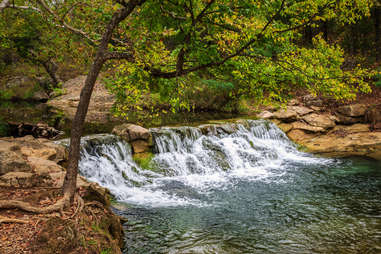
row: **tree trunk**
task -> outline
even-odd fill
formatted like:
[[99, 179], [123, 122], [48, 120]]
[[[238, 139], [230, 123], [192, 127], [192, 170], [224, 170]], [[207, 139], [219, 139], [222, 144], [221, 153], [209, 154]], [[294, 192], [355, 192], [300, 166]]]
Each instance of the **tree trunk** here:
[[80, 140], [82, 135], [84, 122], [85, 120], [93, 89], [98, 76], [101, 70], [103, 65], [107, 59], [106, 55], [108, 52], [108, 45], [112, 38], [113, 31], [118, 25], [122, 21], [139, 5], [143, 4], [146, 0], [131, 0], [127, 3], [122, 4], [124, 7], [115, 12], [111, 20], [107, 26], [103, 35], [96, 54], [95, 59], [87, 76], [84, 87], [83, 87], [80, 95], [80, 99], [72, 125], [70, 143], [68, 164], [63, 186], [63, 194], [69, 197], [70, 203], [73, 203], [76, 187], [78, 171], [78, 163], [80, 156]]
[[82, 135], [84, 122], [86, 117], [90, 100], [95, 83], [104, 63], [103, 55], [104, 49], [100, 48], [88, 74], [83, 88], [80, 95], [80, 99], [75, 116], [72, 123], [71, 136], [70, 141], [69, 158], [67, 170], [63, 186], [63, 192], [65, 195], [68, 194], [70, 198], [70, 203], [72, 203], [76, 189], [76, 183], [78, 171], [78, 163], [80, 155], [80, 140]]
[[41, 64], [50, 77], [55, 87], [61, 82], [61, 80], [57, 74], [58, 66], [52, 60], [49, 60], [45, 61], [40, 61]]

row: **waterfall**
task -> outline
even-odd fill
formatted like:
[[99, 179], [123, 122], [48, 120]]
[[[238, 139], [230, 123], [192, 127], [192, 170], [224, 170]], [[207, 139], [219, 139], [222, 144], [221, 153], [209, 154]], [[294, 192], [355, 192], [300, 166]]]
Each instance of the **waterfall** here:
[[250, 181], [267, 181], [276, 182], [278, 178], [294, 165], [314, 163], [328, 163], [328, 159], [317, 158], [297, 150], [297, 148], [277, 126], [271, 122], [260, 120], [242, 120], [236, 123], [203, 125], [196, 127], [170, 127], [154, 128], [150, 130], [153, 136], [154, 146], [154, 155], [147, 168], [143, 168], [134, 162], [130, 145], [117, 137], [110, 135], [104, 135], [101, 139], [89, 137], [85, 140], [79, 165], [81, 174], [90, 180], [97, 182], [111, 191], [119, 201], [148, 206], [207, 205], [198, 200], [199, 195], [208, 195], [208, 191], [218, 188], [229, 188], [236, 179], [244, 178]]

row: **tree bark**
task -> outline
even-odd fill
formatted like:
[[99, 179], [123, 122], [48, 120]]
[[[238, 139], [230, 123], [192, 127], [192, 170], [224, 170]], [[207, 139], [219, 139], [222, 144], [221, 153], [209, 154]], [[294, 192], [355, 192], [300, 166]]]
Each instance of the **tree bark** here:
[[61, 82], [61, 80], [57, 74], [58, 66], [52, 60], [49, 60], [45, 61], [40, 61], [41, 64], [50, 77], [55, 87]]
[[78, 164], [80, 156], [80, 140], [82, 135], [84, 122], [85, 120], [92, 93], [95, 83], [104, 64], [107, 59], [108, 50], [107, 49], [112, 37], [113, 32], [120, 22], [130, 15], [135, 8], [145, 2], [145, 0], [135, 1], [137, 0], [131, 0], [127, 3], [118, 1], [124, 6], [114, 13], [112, 18], [105, 30], [98, 48], [94, 61], [88, 74], [80, 95], [80, 99], [72, 125], [69, 152], [69, 158], [66, 175], [64, 180], [63, 189], [64, 196], [69, 196], [70, 204], [73, 203], [76, 190], [77, 177], [78, 173]]

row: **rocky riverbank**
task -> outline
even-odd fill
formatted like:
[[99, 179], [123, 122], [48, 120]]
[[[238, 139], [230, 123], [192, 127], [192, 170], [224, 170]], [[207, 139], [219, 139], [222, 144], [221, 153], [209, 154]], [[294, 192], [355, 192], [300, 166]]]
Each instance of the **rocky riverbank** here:
[[334, 109], [329, 108], [316, 98], [310, 96], [306, 96], [299, 100], [294, 100], [288, 105], [287, 109], [276, 109], [270, 107], [258, 114], [258, 118], [268, 119], [274, 122], [287, 134], [290, 139], [304, 147], [309, 152], [331, 157], [365, 156], [374, 159], [381, 160], [381, 105], [352, 104], [340, 106]]
[[[36, 214], [15, 209], [0, 209], [0, 253], [31, 253], [35, 254], [68, 253], [121, 253], [121, 248], [123, 244], [123, 232], [119, 217], [112, 213], [110, 206], [110, 196], [108, 191], [97, 184], [89, 182], [79, 175], [78, 182], [80, 198], [76, 199], [73, 207], [61, 213]], [[27, 202], [32, 206], [45, 207], [54, 203], [59, 199], [61, 188], [65, 174], [64, 166], [67, 158], [67, 153], [65, 147], [53, 143], [45, 139], [36, 139], [30, 136], [20, 138], [0, 138], [0, 195], [2, 200], [17, 200]]]

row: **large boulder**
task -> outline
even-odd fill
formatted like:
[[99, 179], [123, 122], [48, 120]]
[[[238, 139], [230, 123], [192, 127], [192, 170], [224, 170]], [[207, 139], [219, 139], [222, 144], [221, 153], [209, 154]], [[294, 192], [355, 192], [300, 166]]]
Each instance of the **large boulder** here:
[[152, 146], [152, 135], [149, 130], [140, 126], [132, 124], [124, 124], [116, 126], [115, 126], [112, 132], [114, 134], [119, 136], [123, 139], [131, 144], [133, 149], [133, 152], [136, 153], [148, 152]]
[[112, 133], [121, 137], [128, 142], [134, 141], [137, 140], [148, 140], [151, 136], [151, 134], [148, 129], [142, 127], [137, 125], [131, 124], [123, 124], [121, 125], [115, 126], [112, 132]]
[[335, 122], [332, 117], [331, 115], [327, 115], [312, 113], [302, 117], [302, 119], [310, 125], [318, 127], [321, 127], [325, 129], [333, 128], [335, 126]]
[[351, 117], [360, 117], [364, 116], [367, 108], [367, 106], [363, 104], [353, 104], [351, 105], [345, 105], [338, 108], [337, 111], [343, 115]]

